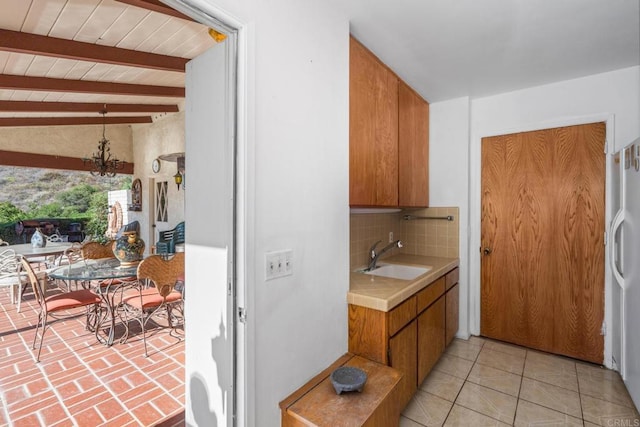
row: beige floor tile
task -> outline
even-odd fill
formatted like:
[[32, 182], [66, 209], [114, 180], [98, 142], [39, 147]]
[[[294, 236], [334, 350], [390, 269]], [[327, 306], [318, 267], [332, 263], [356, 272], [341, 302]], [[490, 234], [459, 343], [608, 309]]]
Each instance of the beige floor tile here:
[[584, 420], [602, 426], [633, 426], [640, 425], [640, 416], [636, 410], [627, 406], [620, 405], [581, 394], [582, 409]]
[[517, 397], [519, 393], [521, 380], [521, 376], [480, 364], [475, 364], [472, 369], [467, 379], [467, 381], [480, 385]]
[[454, 402], [464, 382], [464, 379], [456, 377], [437, 370], [432, 370], [420, 387], [421, 390], [428, 392], [449, 401]]
[[575, 362], [569, 361], [553, 356], [532, 352], [528, 352], [524, 367], [523, 376], [561, 387], [577, 392], [578, 390], [578, 383], [575, 365]]
[[412, 420], [425, 426], [441, 426], [444, 422], [453, 403], [425, 392], [418, 390], [403, 412], [402, 415]]
[[447, 347], [446, 354], [451, 355], [465, 359], [475, 361], [482, 347], [477, 345], [471, 344], [467, 341], [456, 339]]
[[509, 425], [492, 418], [458, 405], [454, 405], [445, 423], [445, 427], [467, 427], [471, 426], [478, 427], [488, 427], [495, 426], [500, 427]]
[[486, 339], [478, 336], [470, 336], [468, 340], [469, 343], [473, 345], [481, 346], [481, 348], [486, 341]]
[[559, 411], [572, 416], [582, 418], [582, 415], [579, 394], [570, 390], [527, 378], [523, 378], [520, 394], [520, 398], [539, 405]]
[[617, 377], [610, 380], [606, 379], [598, 379], [597, 376], [579, 376], [578, 380], [580, 388], [580, 393], [589, 396], [614, 403], [635, 408], [634, 404], [621, 378]]
[[587, 427], [599, 427], [599, 425], [586, 421], [584, 421], [584, 426]]
[[582, 377], [602, 380], [606, 379], [608, 380], [621, 379], [621, 378], [618, 372], [605, 368], [601, 366], [577, 362], [576, 367], [577, 373], [579, 378]]
[[504, 353], [511, 354], [511, 355], [524, 357], [526, 354], [526, 349], [522, 347], [515, 345], [504, 343], [488, 340], [482, 348]]
[[434, 367], [434, 369], [457, 377], [465, 379], [473, 366], [473, 362], [468, 360], [453, 356], [447, 355], [446, 354], [441, 356], [440, 360], [438, 362]]
[[466, 381], [455, 403], [482, 414], [509, 424], [513, 423], [517, 401], [515, 397], [484, 387]]
[[576, 371], [576, 364], [575, 360], [565, 357], [561, 356], [533, 350], [527, 350], [527, 360], [531, 360], [535, 362], [543, 363], [547, 364], [551, 364], [555, 366], [560, 366], [565, 369], [570, 370]]
[[569, 416], [569, 415], [540, 406], [530, 402], [520, 399], [518, 402], [514, 426], [518, 427], [539, 426], [583, 426], [582, 419]]
[[423, 427], [423, 425], [403, 416], [401, 416], [400, 420], [399, 427]]
[[483, 348], [480, 353], [476, 361], [478, 363], [509, 372], [519, 375], [522, 375], [525, 360], [525, 356], [517, 356], [488, 349]]

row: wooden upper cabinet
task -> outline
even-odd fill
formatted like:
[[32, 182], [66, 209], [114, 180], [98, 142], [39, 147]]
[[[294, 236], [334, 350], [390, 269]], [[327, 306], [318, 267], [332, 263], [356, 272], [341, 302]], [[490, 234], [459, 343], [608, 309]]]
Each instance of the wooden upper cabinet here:
[[350, 66], [350, 204], [360, 206], [398, 206], [398, 82], [397, 77], [363, 46], [351, 37]]
[[355, 39], [350, 38], [350, 206], [395, 207], [428, 207], [428, 103], [398, 78], [396, 74]]
[[399, 207], [428, 207], [429, 196], [428, 177], [429, 123], [429, 104], [425, 101], [408, 86], [404, 82], [400, 82], [398, 92], [399, 104], [399, 139], [398, 143], [399, 159]]

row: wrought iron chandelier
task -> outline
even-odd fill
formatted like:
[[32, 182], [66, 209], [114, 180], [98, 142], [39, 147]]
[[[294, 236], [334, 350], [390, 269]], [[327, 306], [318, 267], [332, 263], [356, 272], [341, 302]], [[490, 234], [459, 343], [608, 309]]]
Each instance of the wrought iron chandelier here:
[[110, 144], [105, 135], [106, 125], [106, 108], [100, 112], [103, 116], [103, 133], [102, 138], [98, 143], [98, 151], [94, 153], [91, 158], [84, 158], [83, 161], [85, 165], [89, 164], [91, 168], [90, 171], [91, 175], [96, 176], [103, 176], [114, 177], [118, 170], [124, 169], [125, 162], [119, 160], [110, 154]]

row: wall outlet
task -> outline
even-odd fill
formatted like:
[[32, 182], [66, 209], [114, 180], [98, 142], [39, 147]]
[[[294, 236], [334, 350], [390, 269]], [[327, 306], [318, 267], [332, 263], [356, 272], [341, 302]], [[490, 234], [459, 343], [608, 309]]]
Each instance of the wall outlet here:
[[394, 236], [392, 231], [390, 232], [389, 233], [388, 243], [392, 243], [394, 240]]
[[282, 250], [280, 251], [276, 251], [265, 253], [265, 280], [272, 280], [281, 277], [288, 276], [293, 274], [293, 250]]

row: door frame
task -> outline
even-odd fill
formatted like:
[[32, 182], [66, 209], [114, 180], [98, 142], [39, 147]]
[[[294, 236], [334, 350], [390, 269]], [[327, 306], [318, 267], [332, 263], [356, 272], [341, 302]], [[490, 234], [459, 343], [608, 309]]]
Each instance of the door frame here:
[[[605, 144], [606, 152], [605, 191], [605, 226], [607, 232], [613, 215], [612, 211], [610, 190], [611, 174], [610, 158], [613, 154], [615, 149], [614, 133], [615, 115], [607, 113], [564, 118], [549, 121], [535, 122], [520, 126], [507, 128], [480, 130], [473, 130], [471, 134], [469, 152], [469, 275], [469, 330], [471, 335], [480, 335], [481, 281], [481, 259], [480, 255], [481, 239], [481, 172], [482, 168], [481, 159], [481, 150], [482, 138], [516, 133], [587, 124], [597, 122], [604, 122], [606, 129], [606, 139]], [[612, 299], [612, 275], [609, 259], [609, 252], [608, 247], [605, 251], [605, 268], [604, 299], [605, 303], [604, 312], [604, 320], [606, 325], [612, 325], [613, 314]], [[609, 329], [604, 338], [604, 363], [607, 368], [612, 368], [612, 335]]]
[[233, 269], [229, 271], [230, 294], [233, 323], [233, 362], [234, 366], [233, 381], [233, 411], [227, 418], [229, 425], [250, 426], [255, 425], [254, 414], [248, 408], [255, 408], [255, 378], [254, 371], [255, 349], [252, 344], [255, 340], [255, 316], [248, 315], [243, 323], [239, 321], [238, 310], [241, 306], [246, 312], [253, 313], [253, 291], [247, 285], [247, 278], [253, 276], [255, 267], [250, 263], [252, 250], [255, 246], [253, 228], [253, 224], [249, 219], [254, 217], [255, 186], [253, 182], [253, 141], [250, 137], [249, 126], [251, 111], [248, 104], [249, 70], [248, 64], [252, 59], [248, 53], [253, 45], [251, 26], [241, 22], [221, 8], [204, 0], [162, 0], [162, 2], [203, 24], [232, 34], [235, 41], [235, 67], [233, 80], [228, 83], [228, 90], [235, 92], [233, 113], [229, 115], [235, 122], [235, 127], [231, 130], [235, 141], [235, 161], [232, 167], [234, 174], [234, 199], [233, 203], [234, 221], [233, 239], [234, 251], [232, 258]]

